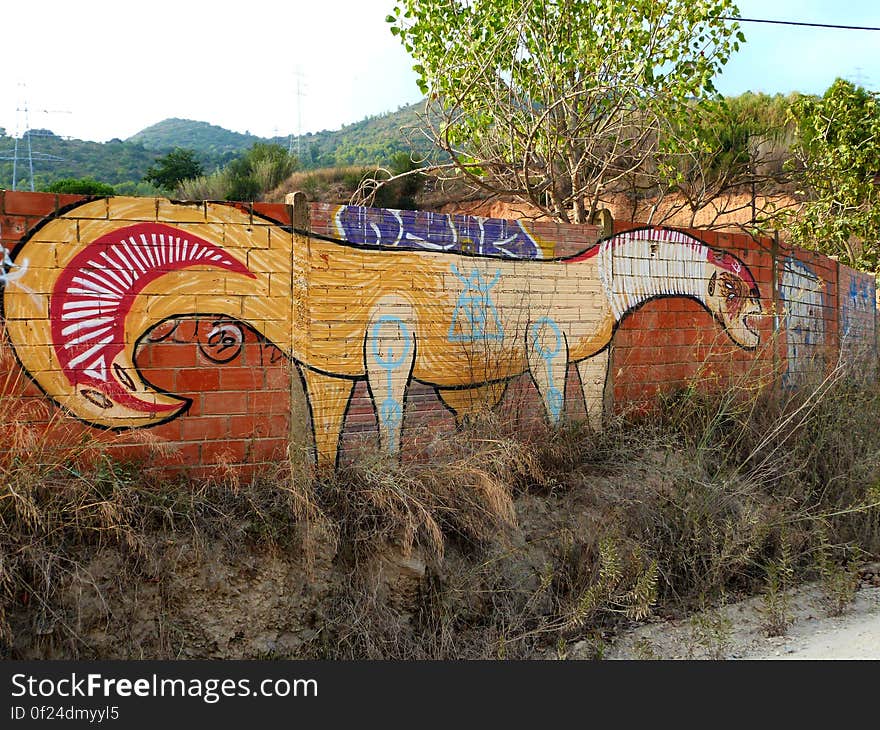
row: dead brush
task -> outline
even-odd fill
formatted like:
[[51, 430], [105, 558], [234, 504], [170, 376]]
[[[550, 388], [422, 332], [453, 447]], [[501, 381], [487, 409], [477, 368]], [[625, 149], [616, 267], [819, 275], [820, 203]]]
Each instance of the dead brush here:
[[194, 544], [196, 557], [209, 547], [239, 551], [243, 541], [270, 547], [300, 544], [303, 520], [307, 515], [320, 522], [312, 504], [303, 504], [303, 494], [288, 472], [286, 482], [274, 473], [244, 482], [228, 472], [201, 483], [144, 470], [145, 461], [123, 461], [115, 457], [119, 445], [137, 443], [145, 447], [145, 457], [167, 455], [168, 445], [147, 432], [114, 433], [88, 430], [71, 421], [44, 397], [27, 394], [25, 379], [5, 346], [0, 346], [0, 362], [5, 371], [0, 377], [0, 626], [0, 657], [13, 653], [16, 638], [36, 644], [42, 637], [70, 643], [66, 656], [89, 656], [89, 646], [76, 630], [76, 606], [65, 605], [64, 590], [73, 583], [85, 581], [99, 594], [98, 584], [87, 568], [90, 558], [103, 550], [120, 551], [124, 567], [118, 581], [161, 580], [163, 534]]
[[389, 543], [397, 544], [406, 555], [417, 545], [438, 561], [443, 557], [447, 536], [476, 543], [490, 542], [516, 523], [514, 500], [515, 488], [524, 480], [542, 478], [535, 446], [493, 430], [494, 417], [488, 415], [478, 421], [473, 421], [450, 437], [448, 433], [426, 445], [424, 452], [402, 460], [377, 450], [363, 450], [356, 460], [344, 466], [318, 486], [323, 512], [336, 522], [343, 538], [358, 549]]

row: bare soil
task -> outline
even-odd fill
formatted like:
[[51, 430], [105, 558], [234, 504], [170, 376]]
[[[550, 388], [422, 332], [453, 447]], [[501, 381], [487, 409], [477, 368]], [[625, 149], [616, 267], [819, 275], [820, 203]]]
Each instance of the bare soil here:
[[[617, 195], [602, 204], [610, 210], [615, 220], [661, 223], [668, 226], [687, 227], [704, 227], [727, 232], [739, 232], [752, 221], [751, 195], [743, 193], [729, 195], [694, 213], [685, 207], [681, 196], [668, 196], [661, 201], [643, 200], [634, 206], [624, 195]], [[512, 219], [549, 220], [536, 208], [526, 203], [497, 200], [477, 200], [466, 202], [453, 202], [440, 205], [438, 212], [470, 215], [494, 218]], [[786, 208], [796, 204], [790, 196], [781, 194], [772, 196], [758, 196], [756, 200], [756, 211]]]

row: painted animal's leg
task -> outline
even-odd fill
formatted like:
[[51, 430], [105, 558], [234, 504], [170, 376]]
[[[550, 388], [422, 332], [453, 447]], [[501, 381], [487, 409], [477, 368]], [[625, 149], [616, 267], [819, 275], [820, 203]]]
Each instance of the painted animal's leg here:
[[415, 357], [415, 315], [412, 306], [398, 297], [390, 297], [381, 299], [372, 312], [367, 325], [365, 344], [365, 363], [368, 383], [377, 415], [381, 447], [392, 453], [399, 452], [404, 412], [405, 396]]
[[580, 379], [588, 421], [591, 427], [597, 431], [602, 429], [604, 412], [604, 395], [609, 359], [610, 348], [606, 347], [603, 351], [577, 363], [577, 368]]
[[316, 460], [319, 467], [333, 467], [336, 463], [339, 441], [347, 408], [354, 385], [354, 381], [349, 379], [333, 377], [303, 367], [301, 371], [304, 377], [311, 414], [316, 452]]
[[549, 317], [542, 317], [529, 325], [527, 332], [527, 344], [528, 360], [530, 372], [541, 396], [550, 422], [556, 425], [561, 420], [565, 403], [565, 387], [568, 358], [568, 349], [565, 337], [557, 323]]
[[470, 417], [494, 409], [503, 397], [507, 387], [507, 381], [497, 381], [472, 388], [443, 389], [438, 388], [437, 393], [441, 400], [454, 413], [457, 425], [461, 425]]

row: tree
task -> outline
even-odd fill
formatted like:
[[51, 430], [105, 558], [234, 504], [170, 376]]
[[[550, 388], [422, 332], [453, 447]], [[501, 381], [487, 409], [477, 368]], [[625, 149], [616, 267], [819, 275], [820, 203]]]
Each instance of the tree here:
[[[784, 167], [790, 155], [787, 142], [792, 135], [792, 127], [786, 117], [790, 100], [780, 96], [747, 93], [737, 97], [699, 100], [692, 103], [690, 114], [682, 115], [659, 145], [655, 156], [658, 174], [655, 187], [645, 192], [653, 197], [652, 205], [657, 215], [649, 222], [662, 223], [686, 210], [690, 217], [689, 225], [694, 227], [698, 213], [704, 216], [700, 226], [730, 225], [722, 218], [750, 208], [751, 216], [750, 229], [754, 230], [777, 216], [779, 201], [772, 194], [789, 180]], [[636, 213], [639, 200], [634, 201], [633, 220], [645, 218], [644, 210]], [[635, 179], [630, 187], [638, 187]]]
[[791, 231], [796, 241], [829, 254], [840, 256], [844, 263], [877, 271], [880, 264], [880, 95], [838, 78], [821, 98], [801, 96], [792, 104], [791, 115], [797, 126], [797, 137], [794, 149], [801, 185], [798, 191], [804, 202], [800, 213], [791, 222]]
[[650, 175], [648, 161], [674, 120], [687, 112], [690, 100], [714, 95], [713, 77], [745, 38], [734, 23], [721, 18], [739, 14], [732, 0], [477, 0], [401, 0], [387, 20], [415, 61], [421, 89], [429, 97], [422, 122], [428, 135], [452, 160], [446, 167], [484, 190], [525, 200], [561, 221], [589, 222], [604, 193], [620, 188], [625, 178], [638, 169]]
[[46, 191], [51, 193], [108, 196], [112, 196], [116, 194], [114, 187], [89, 177], [84, 178], [66, 178], [55, 181], [46, 187]]
[[158, 187], [167, 191], [173, 191], [182, 181], [196, 178], [203, 174], [203, 168], [194, 150], [177, 147], [166, 155], [158, 159], [155, 166], [150, 166], [147, 170], [143, 180], [152, 183]]

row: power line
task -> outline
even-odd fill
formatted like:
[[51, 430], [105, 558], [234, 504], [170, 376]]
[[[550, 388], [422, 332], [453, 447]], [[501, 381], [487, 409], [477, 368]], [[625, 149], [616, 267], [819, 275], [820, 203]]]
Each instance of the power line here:
[[880, 31], [880, 27], [842, 25], [806, 22], [747, 18], [728, 16], [719, 16], [719, 19], [741, 22], [796, 26], [822, 28], [850, 30], [873, 31]]

